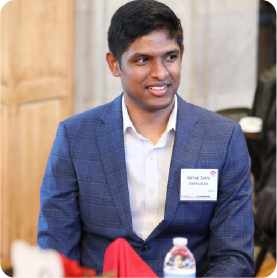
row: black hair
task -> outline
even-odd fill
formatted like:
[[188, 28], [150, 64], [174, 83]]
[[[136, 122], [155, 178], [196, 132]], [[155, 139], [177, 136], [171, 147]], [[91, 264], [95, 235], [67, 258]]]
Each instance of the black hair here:
[[154, 31], [164, 30], [168, 32], [170, 38], [174, 38], [179, 45], [181, 53], [183, 48], [183, 32], [180, 20], [170, 8], [163, 3], [153, 0], [136, 0], [129, 2], [119, 8], [113, 15], [108, 32], [108, 42], [109, 50], [113, 53], [120, 66], [122, 55], [135, 40]]

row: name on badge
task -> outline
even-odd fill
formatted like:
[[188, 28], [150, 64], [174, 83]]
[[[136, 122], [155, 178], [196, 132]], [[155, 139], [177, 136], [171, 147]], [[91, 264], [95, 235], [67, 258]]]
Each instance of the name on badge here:
[[180, 200], [181, 201], [217, 201], [218, 181], [218, 169], [182, 169], [181, 172]]

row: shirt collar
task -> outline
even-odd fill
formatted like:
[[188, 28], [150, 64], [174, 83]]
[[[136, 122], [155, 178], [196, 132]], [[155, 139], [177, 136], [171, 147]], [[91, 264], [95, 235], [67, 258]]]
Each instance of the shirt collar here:
[[[129, 116], [127, 108], [124, 101], [124, 96], [123, 94], [122, 101], [122, 106], [123, 124], [123, 129], [124, 135], [128, 128], [129, 128], [133, 129], [137, 134], [137, 132]], [[173, 129], [176, 133], [177, 114], [177, 110], [178, 106], [177, 96], [175, 94], [174, 100], [175, 98], [174, 106], [169, 118], [168, 125], [167, 123], [166, 133]]]

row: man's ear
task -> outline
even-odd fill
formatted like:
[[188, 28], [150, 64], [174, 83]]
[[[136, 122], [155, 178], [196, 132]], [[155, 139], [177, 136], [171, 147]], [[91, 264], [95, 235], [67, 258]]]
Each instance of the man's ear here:
[[181, 59], [183, 57], [184, 51], [184, 44], [182, 47]]
[[110, 69], [111, 73], [112, 71], [113, 76], [118, 77], [120, 76], [120, 70], [119, 65], [116, 59], [111, 51], [107, 52], [106, 56], [106, 60]]
[[184, 45], [182, 46], [181, 59], [181, 70], [182, 68], [182, 62], [184, 51]]

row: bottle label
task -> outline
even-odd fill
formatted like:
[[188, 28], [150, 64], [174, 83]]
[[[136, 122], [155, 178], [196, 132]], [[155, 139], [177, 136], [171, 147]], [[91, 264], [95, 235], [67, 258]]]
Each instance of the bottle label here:
[[164, 277], [196, 277], [196, 269], [195, 260], [193, 254], [186, 248], [179, 248], [175, 246], [174, 246], [166, 256], [164, 266]]
[[186, 273], [182, 272], [178, 273], [175, 273], [171, 271], [168, 271], [164, 270], [164, 277], [167, 278], [176, 278], [174, 277], [178, 278], [182, 277], [187, 278], [195, 278], [196, 276], [196, 275], [195, 271], [191, 273]]

